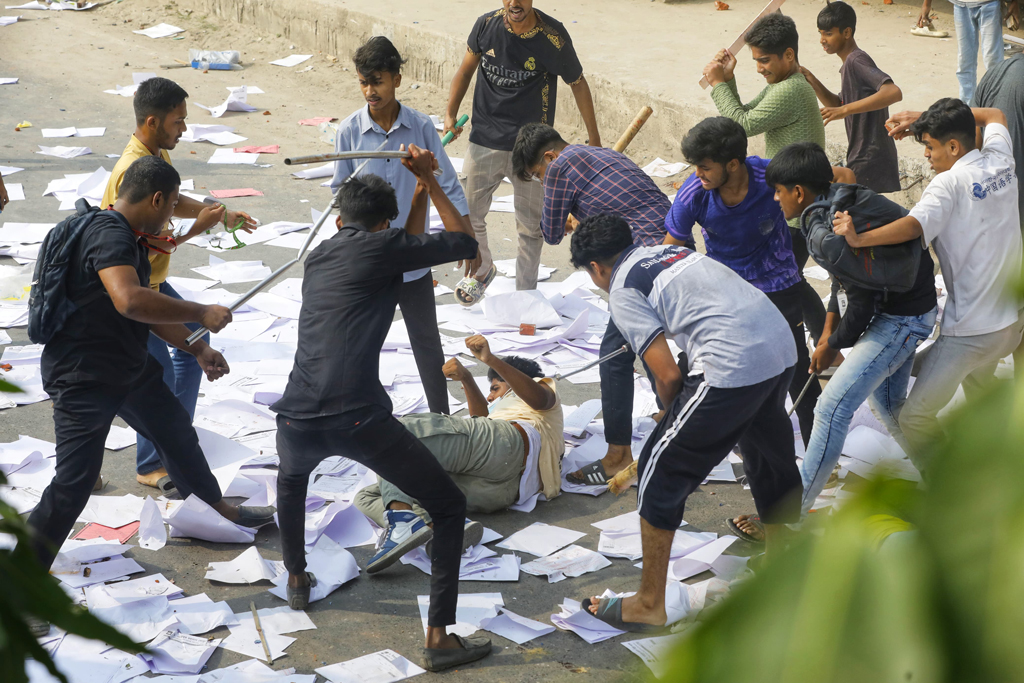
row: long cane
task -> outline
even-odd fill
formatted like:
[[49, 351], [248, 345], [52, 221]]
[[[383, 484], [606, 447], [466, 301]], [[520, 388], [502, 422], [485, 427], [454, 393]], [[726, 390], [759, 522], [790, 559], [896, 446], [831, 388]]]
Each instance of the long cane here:
[[585, 371], [596, 365], [597, 365], [626, 352], [628, 348], [625, 344], [622, 347], [579, 368], [570, 372], [564, 374], [560, 373], [554, 375], [554, 379], [559, 380], [565, 379], [572, 376]]
[[787, 416], [791, 416], [806, 394], [813, 381], [816, 381], [818, 376], [813, 372], [793, 403], [793, 406], [788, 410]]

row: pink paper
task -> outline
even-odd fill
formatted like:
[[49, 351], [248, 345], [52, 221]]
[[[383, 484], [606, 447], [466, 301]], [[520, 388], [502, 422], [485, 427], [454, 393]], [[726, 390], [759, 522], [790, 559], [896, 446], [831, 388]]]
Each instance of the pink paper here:
[[279, 145], [269, 145], [267, 146], [252, 146], [238, 147], [234, 148], [234, 153], [262, 153], [275, 154], [279, 153]]
[[334, 117], [312, 117], [314, 118], [304, 119], [299, 121], [299, 125], [313, 126], [317, 126], [322, 123], [328, 122], [334, 120]]
[[72, 538], [75, 540], [87, 540], [95, 538], [102, 538], [109, 541], [116, 540], [123, 544], [137, 532], [141, 523], [137, 521], [117, 528], [113, 528], [95, 523], [89, 523], [77, 534]]
[[243, 189], [211, 190], [210, 193], [214, 198], [229, 198], [253, 196], [263, 197], [264, 195], [261, 191], [250, 188]]

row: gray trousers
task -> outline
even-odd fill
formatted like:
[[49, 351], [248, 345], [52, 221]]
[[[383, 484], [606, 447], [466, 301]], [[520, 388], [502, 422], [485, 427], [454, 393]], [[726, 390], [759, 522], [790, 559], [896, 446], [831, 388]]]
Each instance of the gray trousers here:
[[[400, 417], [400, 422], [426, 446], [467, 499], [467, 511], [489, 513], [506, 509], [517, 501], [524, 460], [524, 443], [520, 433], [511, 422], [486, 418], [466, 418], [428, 413]], [[413, 511], [429, 524], [432, 519], [417, 502], [388, 481], [379, 478], [378, 484], [361, 489], [354, 501], [356, 507], [379, 526], [386, 527], [385, 511], [392, 502], [403, 502], [413, 507]]]
[[544, 189], [542, 183], [535, 181], [523, 181], [513, 176], [511, 152], [491, 149], [470, 142], [463, 170], [466, 177], [466, 193], [469, 209], [469, 216], [477, 240], [482, 261], [478, 275], [486, 275], [493, 261], [487, 238], [486, 219], [494, 193], [505, 177], [509, 177], [513, 184], [515, 216], [517, 224], [518, 246], [516, 262], [516, 290], [536, 289], [543, 239], [540, 225], [543, 208]]
[[1001, 330], [986, 334], [958, 337], [941, 335], [927, 352], [908, 397], [899, 414], [899, 425], [911, 449], [908, 455], [918, 469], [924, 472], [928, 464], [926, 454], [929, 443], [940, 435], [937, 413], [949, 403], [961, 382], [968, 397], [974, 396], [992, 382], [995, 368], [999, 360], [1011, 354], [1020, 345], [1024, 328], [1024, 316], [1018, 322]]

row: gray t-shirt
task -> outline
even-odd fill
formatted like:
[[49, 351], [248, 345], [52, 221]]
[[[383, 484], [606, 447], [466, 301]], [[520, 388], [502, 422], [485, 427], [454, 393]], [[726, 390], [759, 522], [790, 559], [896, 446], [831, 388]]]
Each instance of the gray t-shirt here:
[[745, 281], [729, 268], [699, 253], [680, 246], [661, 245], [650, 247], [633, 247], [622, 254], [613, 273], [610, 296], [611, 317], [636, 354], [642, 355], [661, 332], [676, 342], [687, 354], [691, 372], [702, 371], [709, 385], [718, 388], [735, 388], [753, 385], [776, 376], [797, 362], [796, 345], [784, 317], [766, 295]]
[[[991, 107], [1000, 109], [1007, 116], [1007, 125], [1012, 143], [1013, 156], [1018, 175], [1024, 167], [1024, 54], [1018, 54], [999, 63], [996, 67], [989, 69], [979, 83], [974, 96], [978, 107]], [[1024, 184], [1018, 180], [1019, 211], [1022, 231], [1024, 231]]]
[[[898, 156], [895, 142], [888, 134], [885, 123], [889, 116], [888, 107], [878, 110], [847, 116], [844, 121], [848, 139], [847, 166], [856, 173], [857, 182], [879, 193], [894, 192], [900, 189]], [[862, 50], [856, 49], [849, 54], [840, 69], [841, 77], [841, 99], [844, 105], [861, 100], [878, 92], [883, 84], [893, 79], [877, 67], [870, 56]]]

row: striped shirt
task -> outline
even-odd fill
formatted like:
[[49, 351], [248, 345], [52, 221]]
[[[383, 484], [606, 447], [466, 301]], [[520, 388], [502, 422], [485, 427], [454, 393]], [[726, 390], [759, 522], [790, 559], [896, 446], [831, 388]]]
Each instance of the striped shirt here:
[[611, 214], [621, 216], [631, 225], [635, 244], [650, 246], [663, 243], [665, 236], [665, 219], [671, 205], [667, 197], [655, 184], [651, 178], [626, 156], [611, 149], [581, 145], [567, 145], [547, 167], [544, 178], [544, 204], [541, 227], [545, 241], [549, 244], [559, 244], [564, 237], [566, 219], [571, 212], [577, 220], [600, 214]]
[[776, 376], [796, 363], [796, 348], [788, 325], [776, 306], [762, 293], [725, 266], [699, 253], [683, 247], [666, 245], [654, 247], [630, 247], [620, 257], [613, 270], [609, 300], [612, 318], [636, 354], [642, 355], [661, 333], [672, 339], [687, 353], [691, 373], [702, 372], [709, 386], [717, 388], [736, 388], [756, 384]]
[[700, 224], [708, 256], [730, 268], [755, 287], [766, 293], [781, 291], [800, 283], [800, 274], [793, 251], [791, 235], [779, 205], [774, 199], [774, 190], [765, 183], [765, 170], [770, 160], [751, 155], [745, 161], [748, 174], [748, 190], [743, 200], [735, 206], [726, 206], [717, 190], [705, 190], [696, 174], [692, 174], [684, 183], [677, 195], [666, 220], [667, 232], [677, 239], [691, 241], [694, 224]]

